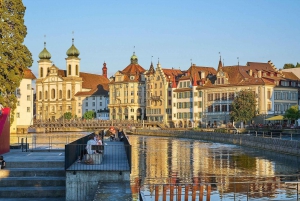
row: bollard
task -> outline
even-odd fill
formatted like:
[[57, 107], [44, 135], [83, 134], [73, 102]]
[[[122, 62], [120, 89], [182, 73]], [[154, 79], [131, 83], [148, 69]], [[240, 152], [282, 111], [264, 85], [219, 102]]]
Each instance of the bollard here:
[[21, 138], [21, 143], [22, 151], [23, 153], [23, 144], [24, 146], [23, 142], [23, 138]]
[[271, 139], [272, 137], [272, 131], [271, 133]]
[[257, 136], [257, 131], [255, 131], [256, 133], [256, 138]]

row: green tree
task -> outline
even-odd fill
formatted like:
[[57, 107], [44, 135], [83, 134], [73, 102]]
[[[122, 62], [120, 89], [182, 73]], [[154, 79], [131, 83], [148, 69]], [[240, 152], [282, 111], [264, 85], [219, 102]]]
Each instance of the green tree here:
[[5, 107], [11, 107], [11, 124], [14, 119], [14, 111], [16, 107], [17, 99], [16, 94], [16, 90], [19, 86], [24, 74], [24, 71], [31, 66], [33, 61], [31, 53], [23, 43], [25, 38], [27, 34], [27, 29], [24, 23], [25, 8], [21, 0], [1, 0], [0, 3], [0, 67], [0, 84], [1, 82], [0, 90], [1, 94], [0, 99], [0, 103]]
[[294, 105], [292, 106], [288, 109], [285, 111], [284, 118], [287, 119], [292, 120], [296, 120], [300, 118], [300, 112], [298, 106], [299, 105]]
[[256, 107], [257, 103], [256, 101], [254, 92], [250, 90], [243, 90], [239, 92], [238, 92], [232, 103], [232, 111], [230, 112], [230, 116], [233, 121], [237, 121], [244, 122], [250, 121], [252, 118], [256, 116]]
[[88, 111], [84, 113], [84, 119], [94, 119], [96, 117], [96, 113], [93, 111]]
[[295, 68], [295, 65], [291, 63], [286, 63], [285, 65], [284, 63], [283, 69], [286, 69]]
[[300, 68], [300, 63], [297, 62], [296, 66], [294, 67], [299, 68]]
[[72, 119], [72, 113], [71, 112], [67, 112], [65, 113], [64, 114], [64, 119], [68, 120]]

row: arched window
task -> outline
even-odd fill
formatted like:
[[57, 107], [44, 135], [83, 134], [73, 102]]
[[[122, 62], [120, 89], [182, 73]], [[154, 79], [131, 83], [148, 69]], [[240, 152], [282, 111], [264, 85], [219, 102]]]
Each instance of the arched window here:
[[62, 90], [59, 90], [59, 99], [62, 99]]
[[71, 97], [71, 92], [72, 91], [68, 90], [68, 93], [67, 96], [69, 100]]
[[47, 99], [48, 97], [48, 93], [49, 92], [45, 91], [45, 95], [44, 99]]
[[41, 66], [40, 71], [40, 77], [43, 77], [43, 68]]
[[78, 75], [78, 65], [76, 65], [76, 75]]
[[42, 93], [43, 92], [39, 91], [39, 100], [43, 99], [42, 98]]
[[55, 89], [51, 89], [51, 98], [54, 99], [55, 99]]
[[71, 65], [69, 65], [68, 70], [68, 75], [71, 75]]

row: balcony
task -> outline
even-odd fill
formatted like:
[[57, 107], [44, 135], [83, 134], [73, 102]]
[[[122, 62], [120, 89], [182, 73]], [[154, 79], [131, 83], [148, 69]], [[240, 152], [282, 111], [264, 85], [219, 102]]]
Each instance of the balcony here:
[[154, 101], [159, 101], [160, 100], [160, 96], [151, 96], [151, 100]]

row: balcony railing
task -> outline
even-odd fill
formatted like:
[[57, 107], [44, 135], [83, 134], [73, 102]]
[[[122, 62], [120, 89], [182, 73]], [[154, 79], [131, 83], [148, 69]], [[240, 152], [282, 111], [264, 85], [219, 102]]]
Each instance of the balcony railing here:
[[151, 100], [154, 101], [159, 101], [160, 100], [160, 96], [151, 96]]

